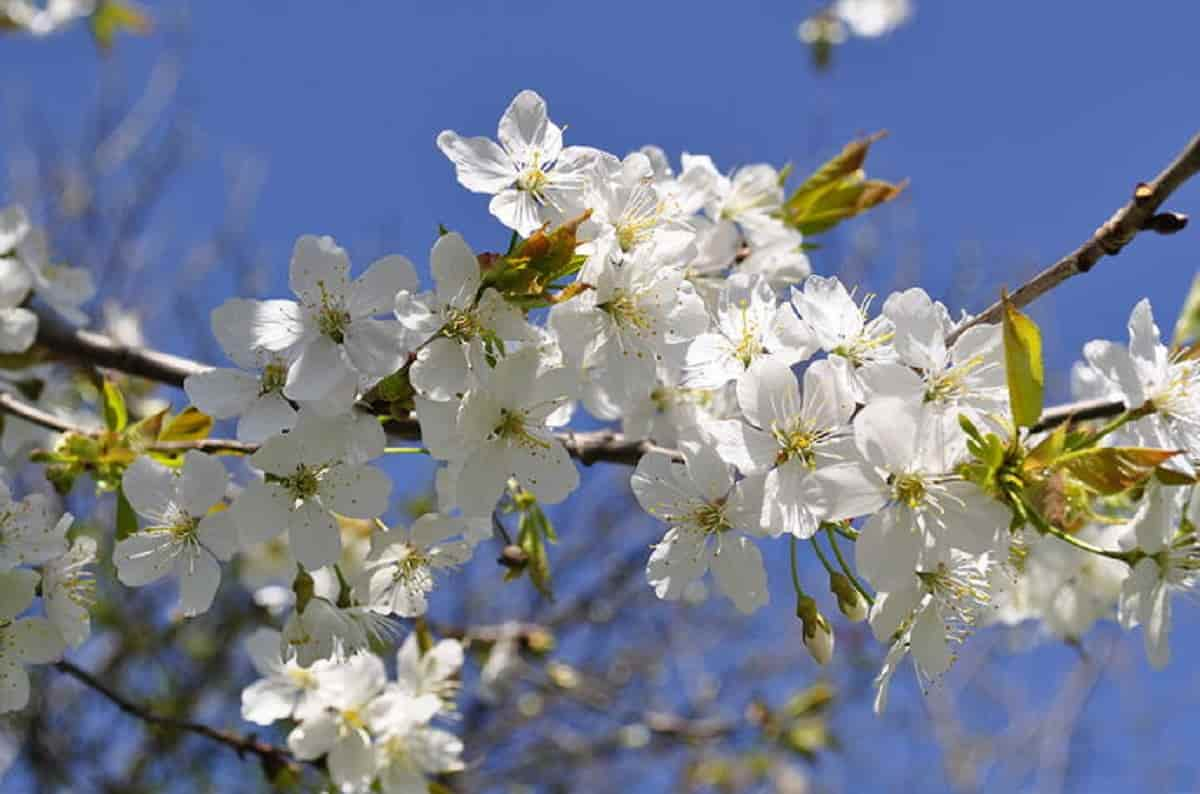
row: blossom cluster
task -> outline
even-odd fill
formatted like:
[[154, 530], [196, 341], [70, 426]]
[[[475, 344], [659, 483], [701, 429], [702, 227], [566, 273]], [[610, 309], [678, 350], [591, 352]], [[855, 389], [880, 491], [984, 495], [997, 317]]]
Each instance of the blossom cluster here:
[[[183, 385], [194, 406], [212, 418], [236, 420], [236, 439], [252, 445], [247, 478], [232, 478], [221, 458], [196, 450], [171, 456], [142, 448], [122, 470], [118, 490], [142, 522], [117, 540], [112, 556], [121, 583], [137, 587], [171, 576], [178, 581], [180, 614], [202, 615], [217, 598], [223, 562], [244, 555], [243, 577], [283, 626], [254, 634], [249, 647], [262, 679], [244, 692], [243, 715], [255, 723], [291, 720], [289, 747], [302, 760], [323, 756], [342, 790], [419, 791], [426, 776], [460, 770], [461, 743], [430, 722], [447, 711], [463, 649], [447, 639], [424, 649], [414, 631], [401, 647], [396, 682], [372, 649], [397, 634], [396, 618], [421, 618], [440, 579], [468, 561], [491, 536], [498, 508], [559, 504], [580, 486], [568, 425], [582, 411], [652, 445], [631, 474], [632, 495], [667, 528], [646, 561], [646, 581], [660, 599], [680, 599], [711, 571], [717, 589], [745, 614], [770, 602], [765, 555], [789, 555], [805, 645], [822, 664], [834, 653], [833, 627], [800, 581], [795, 561], [800, 542], [808, 543], [828, 570], [831, 594], [848, 620], [866, 620], [888, 651], [878, 682], [878, 708], [900, 660], [910, 653], [922, 680], [933, 681], [950, 667], [959, 645], [979, 624], [1037, 619], [1059, 636], [1076, 637], [1114, 613], [1125, 626], [1143, 625], [1150, 660], [1166, 663], [1170, 594], [1194, 588], [1200, 559], [1193, 488], [1200, 451], [1200, 364], [1161, 342], [1147, 301], [1134, 308], [1128, 345], [1093, 341], [1075, 373], [1081, 396], [1105, 397], [1126, 407], [1107, 426], [1079, 431], [1038, 425], [1041, 382], [1028, 377], [1030, 320], [1008, 305], [1003, 326], [959, 318], [916, 286], [877, 300], [811, 271], [803, 229], [824, 228], [797, 215], [782, 172], [762, 163], [724, 173], [705, 155], [683, 154], [679, 170], [654, 146], [620, 157], [594, 148], [568, 145], [541, 97], [523, 90], [503, 113], [495, 139], [442, 132], [436, 142], [466, 189], [490, 196], [488, 209], [514, 236], [508, 252], [477, 252], [455, 231], [442, 232], [428, 255], [433, 284], [423, 287], [411, 260], [387, 255], [353, 277], [348, 253], [329, 237], [303, 236], [295, 244], [288, 272], [292, 298], [230, 299], [212, 313], [213, 332], [233, 366], [192, 374]], [[70, 269], [50, 267], [22, 212], [0, 214], [0, 265], [5, 268], [0, 349], [21, 352], [37, 337], [29, 292], [70, 318], [91, 287]], [[53, 620], [54, 579], [80, 578], [87, 550], [67, 552], [61, 526], [48, 535], [43, 511], [30, 530], [9, 530], [16, 509], [1, 513], [0, 547], [14, 563], [43, 564], [43, 597]], [[407, 451], [427, 454], [438, 463], [436, 508], [405, 527], [386, 524], [393, 488], [378, 460]], [[0, 585], [10, 620], [28, 606], [33, 584]], [[420, 434], [421, 448], [388, 448], [387, 431], [397, 423]], [[18, 661], [44, 661], [62, 651], [18, 642]], [[845, 189], [865, 184], [856, 165]]]
[[431, 722], [453, 715], [458, 673], [465, 657], [459, 641], [445, 638], [423, 650], [416, 633], [410, 634], [397, 653], [395, 681], [389, 681], [383, 661], [375, 654], [361, 650], [349, 655], [338, 653], [304, 668], [293, 656], [281, 657], [279, 632], [260, 628], [247, 639], [247, 646], [260, 679], [243, 691], [242, 712], [244, 719], [265, 726], [284, 719], [295, 724], [287, 738], [289, 748], [301, 761], [326, 757], [331, 780], [342, 790], [368, 790], [376, 780], [384, 794], [411, 794], [428, 791], [428, 777], [463, 770], [461, 740]]
[[[89, 566], [96, 561], [97, 544], [93, 538], [81, 535], [70, 541], [67, 534], [75, 518], [69, 513], [55, 517], [51, 501], [45, 494], [33, 493], [16, 500], [6, 482], [0, 479], [0, 713], [24, 708], [30, 698], [30, 680], [25, 666], [59, 661], [67, 648], [80, 646], [90, 634], [89, 610], [94, 597], [94, 581]], [[34, 614], [33, 607], [39, 595], [42, 614]]]

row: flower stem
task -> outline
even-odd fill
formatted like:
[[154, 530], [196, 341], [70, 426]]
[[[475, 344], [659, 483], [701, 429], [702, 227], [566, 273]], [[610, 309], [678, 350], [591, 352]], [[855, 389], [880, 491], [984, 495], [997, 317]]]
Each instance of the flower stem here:
[[830, 561], [820, 547], [816, 540], [816, 536], [809, 538], [809, 541], [816, 554], [829, 574], [833, 574], [836, 573]]
[[805, 597], [805, 592], [800, 583], [798, 571], [796, 545], [797, 547], [797, 538], [793, 535], [789, 535], [790, 553], [790, 568], [792, 583], [798, 599]]
[[1075, 547], [1087, 552], [1112, 559], [1119, 560], [1133, 566], [1145, 554], [1136, 549], [1126, 551], [1105, 549], [1092, 544], [1066, 532], [1047, 521], [1023, 495], [1021, 501], [1025, 509], [1026, 514], [1038, 530], [1044, 534], [1049, 534]]
[[856, 590], [861, 594], [868, 604], [873, 606], [874, 600], [857, 578], [851, 570], [846, 560], [843, 555], [837, 540], [836, 524], [826, 524], [826, 528], [831, 546], [836, 558], [844, 573]]

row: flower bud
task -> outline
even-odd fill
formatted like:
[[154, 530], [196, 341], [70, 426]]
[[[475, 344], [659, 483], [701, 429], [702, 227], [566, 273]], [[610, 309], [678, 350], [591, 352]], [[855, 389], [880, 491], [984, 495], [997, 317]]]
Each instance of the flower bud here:
[[829, 580], [830, 590], [835, 596], [840, 610], [846, 618], [852, 622], [859, 622], [867, 618], [868, 610], [866, 601], [848, 577], [842, 573], [832, 572]]
[[834, 635], [828, 622], [818, 609], [815, 600], [806, 595], [798, 596], [796, 611], [797, 617], [801, 619], [803, 626], [803, 640], [806, 647], [816, 662], [821, 665], [827, 664], [832, 657], [834, 649]]

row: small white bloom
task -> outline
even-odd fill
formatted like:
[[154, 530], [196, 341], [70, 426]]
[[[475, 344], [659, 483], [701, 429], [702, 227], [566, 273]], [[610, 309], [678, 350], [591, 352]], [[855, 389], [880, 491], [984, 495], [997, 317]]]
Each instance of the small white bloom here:
[[1000, 327], [995, 325], [981, 325], [967, 329], [948, 349], [945, 340], [953, 325], [946, 307], [934, 302], [920, 287], [890, 295], [883, 307], [883, 315], [892, 321], [895, 334], [893, 342], [897, 360], [877, 364], [862, 374], [871, 398], [892, 397], [922, 403], [942, 416], [948, 432], [957, 433], [959, 416], [964, 414], [977, 424], [987, 416], [1007, 412], [1007, 389]]
[[585, 147], [563, 147], [561, 129], [547, 118], [546, 102], [535, 92], [525, 89], [514, 98], [501, 118], [498, 129], [499, 144], [485, 137], [464, 138], [448, 129], [437, 136], [437, 146], [454, 164], [459, 182], [470, 191], [493, 195], [488, 210], [507, 227], [526, 237], [547, 222], [560, 222], [581, 212], [596, 151]]
[[[870, 296], [859, 305], [838, 279], [811, 275], [805, 281], [802, 290], [792, 289], [792, 301], [801, 318], [807, 323], [821, 349], [832, 355], [844, 358], [857, 370], [870, 367], [879, 362], [894, 360], [895, 354], [891, 344], [894, 333], [893, 323], [884, 315], [868, 320]], [[867, 390], [855, 377], [856, 399], [863, 403]]]
[[567, 359], [585, 368], [600, 367], [614, 380], [614, 389], [623, 392], [654, 377], [655, 366], [668, 354], [669, 347], [690, 341], [707, 328], [709, 318], [703, 302], [683, 276], [682, 269], [669, 265], [656, 256], [654, 245], [639, 246], [618, 265], [602, 252], [595, 255], [602, 263], [595, 272], [594, 288], [553, 307], [548, 323], [557, 335]]
[[28, 568], [0, 572], [0, 714], [21, 709], [28, 703], [30, 691], [29, 678], [24, 666], [31, 664], [44, 664], [60, 660], [66, 644], [57, 630], [48, 620], [36, 617], [17, 619], [19, 615], [29, 607], [33, 600], [39, 577], [37, 573]]
[[850, 29], [857, 36], [871, 38], [882, 36], [897, 28], [907, 20], [913, 12], [911, 0], [835, 0], [833, 11]]
[[[1124, 426], [1119, 432], [1127, 438], [1132, 437], [1137, 445], [1166, 449], [1183, 449], [1191, 461], [1200, 460], [1200, 362], [1172, 354], [1160, 340], [1160, 332], [1154, 321], [1149, 299], [1143, 299], [1134, 308], [1129, 321], [1129, 343], [1128, 347], [1101, 340], [1094, 340], [1084, 346], [1084, 357], [1106, 383], [1105, 392], [1118, 394], [1130, 411], [1148, 406], [1154, 412]], [[1185, 465], [1178, 457], [1166, 465]]]
[[73, 517], [69, 512], [56, 519], [52, 517], [49, 501], [44, 494], [34, 493], [19, 501], [14, 501], [6, 483], [0, 480], [0, 570], [8, 570], [23, 564], [43, 564], [67, 551], [66, 533], [73, 521]]
[[462, 394], [466, 389], [471, 369], [504, 354], [503, 341], [527, 341], [534, 337], [536, 331], [526, 322], [521, 310], [506, 301], [500, 293], [490, 287], [479, 295], [482, 278], [476, 255], [457, 232], [441, 235], [429, 256], [437, 290], [419, 296], [403, 290], [396, 295], [395, 311], [400, 323], [411, 333], [411, 342], [419, 348], [409, 371], [410, 380], [417, 392], [432, 400], [445, 401]]
[[688, 347], [684, 369], [684, 384], [692, 388], [713, 389], [740, 378], [755, 361], [772, 360], [784, 366], [790, 366], [809, 357], [818, 348], [813, 335], [796, 314], [790, 302], [779, 304], [769, 283], [764, 277], [738, 273], [729, 277], [717, 300], [715, 323], [711, 331], [696, 336]]
[[924, 683], [939, 678], [954, 661], [953, 645], [962, 643], [983, 617], [991, 601], [990, 582], [991, 558], [986, 554], [977, 556], [955, 550], [949, 557], [930, 568], [917, 570], [897, 589], [877, 593], [869, 621], [877, 639], [892, 646], [877, 682], [876, 712], [881, 712], [886, 705], [887, 690], [891, 675], [905, 651], [911, 651], [920, 678]]
[[229, 560], [237, 546], [237, 533], [228, 510], [209, 511], [224, 500], [228, 478], [224, 466], [217, 458], [189, 450], [178, 473], [148, 457], [139, 457], [126, 471], [122, 481], [123, 492], [135, 511], [150, 522], [150, 526], [118, 542], [112, 554], [120, 580], [128, 586], [144, 586], [174, 571], [180, 582], [180, 606], [185, 616], [193, 616], [208, 611], [221, 580], [219, 561]]
[[397, 679], [395, 686], [415, 699], [430, 694], [443, 701], [443, 710], [453, 709], [453, 700], [460, 686], [455, 679], [464, 664], [464, 651], [461, 643], [454, 639], [441, 639], [425, 652], [421, 652], [416, 632], [408, 634], [397, 655]]
[[314, 672], [318, 682], [314, 692], [296, 712], [298, 723], [288, 736], [288, 747], [299, 760], [312, 760], [325, 755], [331, 780], [343, 791], [357, 792], [367, 790], [375, 776], [375, 762], [372, 747], [372, 737], [368, 725], [368, 711], [373, 701], [383, 690], [387, 682], [383, 661], [369, 652], [358, 652], [338, 664], [323, 666]]
[[1169, 635], [1171, 619], [1171, 595], [1179, 592], [1194, 593], [1200, 581], [1200, 542], [1197, 538], [1195, 521], [1200, 518], [1200, 506], [1195, 498], [1188, 512], [1188, 524], [1182, 522], [1189, 494], [1186, 489], [1152, 483], [1131, 523], [1132, 534], [1137, 548], [1145, 555], [1131, 570], [1123, 585], [1118, 604], [1119, 620], [1126, 629], [1141, 624], [1147, 656], [1155, 668], [1165, 667], [1170, 658]]
[[474, 546], [480, 541], [475, 525], [464, 519], [428, 512], [417, 519], [409, 530], [395, 529], [374, 535], [376, 549], [365, 563], [362, 577], [355, 587], [356, 596], [368, 609], [383, 614], [394, 614], [404, 617], [418, 617], [427, 611], [427, 595], [433, 590], [435, 574], [454, 569], [470, 560]]
[[654, 183], [652, 162], [644, 153], [629, 154], [623, 161], [611, 155], [603, 155], [597, 160], [592, 187], [587, 204], [594, 211], [588, 223], [600, 229], [598, 247], [607, 247], [614, 243], [617, 250], [623, 254], [642, 244], [653, 242], [663, 258], [672, 259], [680, 255], [691, 243], [695, 232], [683, 221], [677, 205]]
[[815, 470], [856, 459], [850, 420], [856, 407], [844, 368], [829, 359], [812, 363], [805, 372], [803, 395], [793, 372], [785, 363], [769, 358], [754, 362], [738, 382], [738, 401], [746, 420], [700, 421], [701, 430], [711, 435], [719, 453], [747, 475], [766, 473], [761, 524], [772, 535], [788, 533], [804, 540], [814, 535], [823, 516], [818, 500], [812, 501], [806, 481]]
[[246, 647], [260, 679], [244, 689], [241, 696], [241, 711], [243, 719], [261, 725], [269, 725], [279, 720], [290, 718], [314, 696], [319, 683], [320, 661], [311, 669], [302, 668], [291, 654], [285, 658], [281, 653], [281, 634], [270, 628], [258, 628], [246, 639]]
[[47, 617], [58, 630], [69, 646], [78, 648], [90, 634], [90, 608], [95, 600], [95, 582], [93, 573], [87, 568], [97, 560], [97, 544], [93, 538], [82, 536], [76, 538], [70, 549], [60, 557], [52, 560], [43, 567], [42, 584], [42, 596]]
[[348, 425], [341, 419], [302, 414], [295, 428], [289, 433], [268, 439], [250, 458], [250, 463], [265, 472], [265, 479], [252, 481], [237, 498], [230, 509], [244, 545], [266, 541], [286, 528], [292, 553], [305, 568], [314, 569], [337, 562], [341, 551], [341, 537], [333, 512], [354, 518], [374, 518], [386, 511], [391, 488], [391, 480], [376, 467], [352, 462]]
[[[489, 515], [513, 476], [543, 504], [559, 503], [578, 486], [579, 475], [563, 444], [552, 435], [546, 421], [578, 390], [574, 373], [563, 367], [540, 371], [537, 349], [527, 348], [505, 356], [495, 367], [480, 369], [478, 381], [464, 397], [457, 414], [457, 436], [460, 447], [452, 460], [461, 464], [454, 489], [458, 506], [466, 516]], [[423, 429], [426, 424], [425, 409], [419, 411]]]
[[762, 478], [753, 478], [734, 482], [734, 468], [724, 462], [710, 445], [686, 440], [680, 444], [685, 462], [676, 464], [667, 454], [653, 451], [641, 457], [630, 484], [643, 509], [668, 524], [669, 529], [653, 551], [647, 567], [647, 577], [660, 599], [679, 600], [691, 582], [702, 578], [711, 566], [720, 590], [733, 601], [739, 611], [749, 614], [769, 602], [766, 574], [761, 555], [752, 538], [760, 535], [759, 518], [762, 507]]
[[862, 408], [854, 422], [856, 445], [867, 464], [845, 463], [827, 467], [811, 474], [813, 498], [825, 498], [826, 518], [836, 520], [871, 514], [855, 545], [856, 567], [879, 591], [905, 587], [915, 569], [934, 570], [939, 562], [949, 562], [953, 549], [979, 554], [998, 549], [1012, 517], [1007, 508], [974, 485], [951, 473], [959, 450], [937, 432], [944, 424], [930, 420], [917, 404], [895, 399], [879, 399]]
[[394, 255], [377, 260], [353, 282], [349, 277], [350, 263], [345, 251], [330, 238], [305, 235], [297, 239], [290, 264], [289, 282], [300, 302], [231, 300], [218, 309], [213, 322], [227, 328], [222, 345], [236, 361], [245, 356], [256, 356], [260, 350], [279, 354], [290, 361], [283, 395], [298, 401], [321, 401], [333, 394], [349, 393], [346, 408], [360, 379], [370, 383], [394, 372], [403, 362], [407, 349], [404, 328], [395, 321], [374, 318], [392, 310], [397, 292], [417, 287], [415, 267], [405, 257]]

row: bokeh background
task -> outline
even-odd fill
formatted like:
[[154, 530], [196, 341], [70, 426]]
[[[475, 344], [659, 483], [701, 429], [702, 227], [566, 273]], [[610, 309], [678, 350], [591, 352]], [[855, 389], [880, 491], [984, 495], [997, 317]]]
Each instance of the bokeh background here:
[[[109, 56], [99, 54], [82, 27], [44, 39], [0, 38], [0, 202], [26, 201], [72, 263], [94, 268], [104, 297], [139, 310], [147, 339], [158, 347], [220, 363], [207, 329], [208, 311], [232, 295], [283, 296], [290, 245], [302, 233], [333, 234], [361, 267], [381, 253], [404, 252], [427, 277], [427, 256], [439, 223], [463, 233], [477, 250], [502, 250], [509, 235], [486, 214], [486, 198], [464, 192], [433, 142], [440, 129], [490, 136], [508, 100], [523, 87], [541, 92], [569, 141], [622, 154], [650, 142], [670, 153], [708, 153], [723, 170], [763, 161], [805, 173], [857, 135], [887, 128], [891, 135], [873, 149], [868, 169], [879, 178], [913, 180], [901, 200], [837, 229], [811, 257], [816, 273], [844, 273], [876, 293], [919, 284], [957, 309], [978, 309], [1079, 244], [1197, 132], [1196, 3], [971, 3], [919, 0], [912, 18], [886, 37], [848, 40], [819, 71], [795, 28], [820, 6], [802, 2], [411, 3], [205, 0], [145, 4], [157, 23], [151, 36], [121, 38]], [[596, 684], [595, 699], [570, 695], [547, 659], [530, 657], [531, 683], [513, 696], [511, 721], [496, 706], [467, 704], [461, 725], [474, 766], [459, 791], [687, 791], [705, 762], [737, 769], [767, 754], [770, 774], [726, 778], [731, 791], [1188, 791], [1200, 787], [1196, 611], [1190, 603], [1177, 610], [1174, 662], [1160, 674], [1148, 670], [1139, 641], [1107, 624], [1072, 648], [1022, 628], [980, 632], [940, 688], [924, 696], [909, 667], [899, 675], [888, 715], [871, 715], [869, 683], [880, 657], [864, 630], [836, 620], [840, 657], [828, 671], [816, 668], [801, 648], [784, 559], [772, 559], [772, 607], [745, 621], [722, 599], [669, 608], [647, 597], [639, 568], [660, 527], [631, 511], [626, 468], [596, 466], [582, 494], [553, 515], [563, 541], [554, 553], [559, 600], [546, 603], [524, 582], [504, 586], [488, 553], [438, 591], [434, 614], [446, 622], [563, 621], [553, 660]], [[108, 706], [57, 687], [49, 672], [43, 716], [15, 721], [9, 731], [22, 755], [3, 783], [4, 790], [253, 790], [264, 784], [230, 753], [148, 735]], [[1147, 236], [1031, 307], [1044, 332], [1053, 398], [1069, 399], [1068, 368], [1090, 338], [1124, 339], [1127, 316], [1139, 297], [1150, 296], [1160, 326], [1169, 334], [1200, 261], [1195, 228], [1172, 237]], [[219, 662], [206, 662], [214, 688], [187, 708], [237, 728], [235, 680], [249, 674], [235, 632], [219, 631], [220, 612], [183, 631], [220, 647]], [[819, 681], [835, 694], [804, 740], [771, 744], [752, 703], [778, 708]], [[115, 672], [131, 691], [159, 697], [198, 662], [162, 646], [132, 649]], [[729, 730], [673, 737], [645, 720], [645, 705]], [[68, 729], [81, 743], [53, 764], [71, 776], [54, 783], [38, 753], [55, 758], [54, 732]], [[427, 488], [432, 468], [410, 462], [398, 469], [414, 497]], [[1200, 182], [1179, 190], [1167, 208], [1200, 212]], [[231, 615], [247, 595], [234, 582], [222, 602]], [[147, 600], [146, 625], [166, 625]]]

